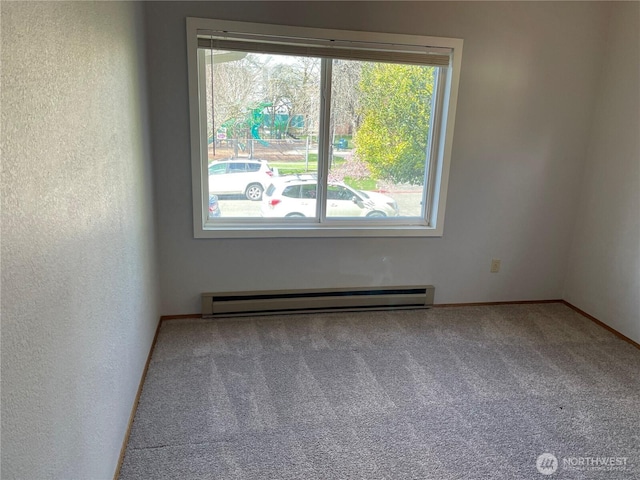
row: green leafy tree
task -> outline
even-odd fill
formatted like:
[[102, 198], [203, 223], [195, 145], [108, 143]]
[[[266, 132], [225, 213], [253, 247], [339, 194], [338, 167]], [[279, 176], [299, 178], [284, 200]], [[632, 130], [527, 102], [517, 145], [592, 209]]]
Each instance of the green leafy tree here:
[[362, 66], [361, 78], [359, 86], [361, 96], [360, 103], [362, 122], [354, 137], [357, 155], [367, 163], [373, 174], [381, 178], [400, 183], [419, 184], [423, 181], [434, 78], [434, 67], [379, 63], [367, 63]]

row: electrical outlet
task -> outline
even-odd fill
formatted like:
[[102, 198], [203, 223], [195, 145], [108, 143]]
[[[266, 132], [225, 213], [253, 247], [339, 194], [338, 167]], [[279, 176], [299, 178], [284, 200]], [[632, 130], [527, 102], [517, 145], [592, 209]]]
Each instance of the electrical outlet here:
[[499, 259], [492, 259], [491, 263], [490, 272], [493, 273], [498, 273], [500, 270], [501, 260]]

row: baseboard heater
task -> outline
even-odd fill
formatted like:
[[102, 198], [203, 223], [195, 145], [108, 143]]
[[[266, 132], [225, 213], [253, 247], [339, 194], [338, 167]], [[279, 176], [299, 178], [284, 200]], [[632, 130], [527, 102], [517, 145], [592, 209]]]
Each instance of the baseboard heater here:
[[407, 286], [311, 289], [241, 292], [202, 293], [202, 313], [204, 317], [255, 315], [327, 311], [349, 311], [428, 308], [434, 304], [434, 286]]

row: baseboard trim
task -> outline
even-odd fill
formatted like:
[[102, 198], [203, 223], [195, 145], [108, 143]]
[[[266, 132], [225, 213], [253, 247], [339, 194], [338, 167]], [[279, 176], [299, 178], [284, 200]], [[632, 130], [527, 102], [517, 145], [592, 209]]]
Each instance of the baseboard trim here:
[[610, 326], [589, 314], [565, 300], [562, 300], [562, 303], [581, 315], [592, 321], [621, 339], [640, 349], [640, 344], [631, 339]]
[[126, 451], [132, 426], [142, 391], [146, 378], [153, 352], [155, 348], [162, 321], [162, 316], [158, 322], [146, 362], [142, 373], [137, 392], [133, 403], [127, 427], [123, 441], [117, 466], [113, 479], [118, 480]]
[[434, 304], [432, 308], [442, 308], [459, 307], [482, 306], [514, 305], [537, 304], [562, 303], [564, 301], [560, 299], [553, 299], [549, 300], [535, 300], [513, 301], [485, 302], [458, 303], [438, 304]]

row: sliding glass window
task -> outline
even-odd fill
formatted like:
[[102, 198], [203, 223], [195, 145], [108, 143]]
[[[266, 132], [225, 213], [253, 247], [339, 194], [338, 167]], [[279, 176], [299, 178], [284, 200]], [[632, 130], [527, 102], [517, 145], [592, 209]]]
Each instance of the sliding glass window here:
[[313, 29], [188, 18], [188, 31], [194, 202], [194, 229], [196, 237], [441, 235], [455, 103], [461, 40]]

